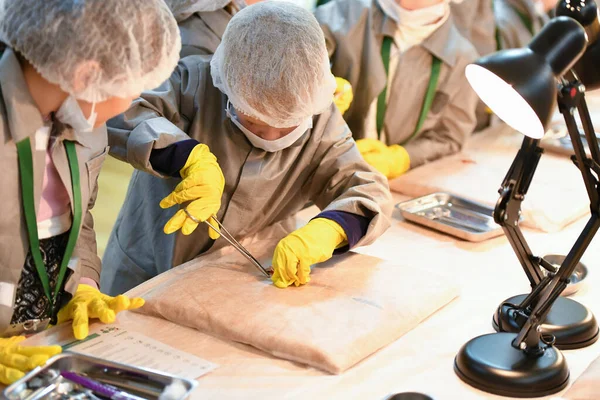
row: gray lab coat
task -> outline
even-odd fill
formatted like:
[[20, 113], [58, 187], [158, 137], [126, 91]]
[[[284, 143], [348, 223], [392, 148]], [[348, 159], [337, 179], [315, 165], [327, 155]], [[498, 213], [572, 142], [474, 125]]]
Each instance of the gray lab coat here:
[[174, 142], [191, 137], [207, 145], [216, 156], [223, 171], [226, 183], [218, 218], [236, 238], [246, 237], [299, 211], [310, 200], [322, 209], [344, 211], [371, 218], [367, 234], [359, 241], [358, 246], [371, 243], [388, 228], [391, 211], [391, 197], [385, 178], [370, 168], [363, 160], [346, 124], [334, 105], [313, 119], [313, 127], [292, 146], [279, 152], [269, 153], [254, 147], [226, 115], [227, 97], [213, 86], [209, 67], [210, 57], [206, 56], [184, 57], [170, 79], [157, 89], [143, 94], [125, 114], [109, 122], [109, 139], [113, 155], [151, 173], [136, 171], [130, 184], [128, 194], [110, 238], [103, 261], [102, 290], [112, 294], [125, 291], [159, 274], [196, 257], [209, 249], [213, 250], [227, 244], [224, 240], [213, 241], [208, 237], [206, 226], [199, 226], [191, 236], [179, 234], [167, 235], [163, 234], [163, 226], [176, 211], [176, 206], [166, 212], [159, 207], [160, 200], [171, 192], [181, 179], [160, 179], [147, 161], [152, 148], [162, 148]]
[[182, 19], [178, 22], [182, 44], [182, 48], [180, 53], [180, 57], [192, 55], [209, 55], [213, 54], [220, 43], [226, 27], [232, 16], [225, 8], [210, 12], [201, 12], [192, 14]]
[[495, 33], [495, 25], [493, 7], [493, 0], [463, 0], [461, 3], [451, 2], [450, 5], [455, 24], [461, 34], [473, 44], [479, 55], [486, 55], [496, 51], [497, 47]]
[[524, 24], [520, 14], [531, 21], [534, 35], [540, 31], [549, 18], [545, 15], [541, 15], [536, 12], [535, 6], [533, 0], [494, 0], [494, 11], [500, 42], [500, 48], [504, 49], [526, 47], [529, 43], [533, 36], [528, 27]]
[[[420, 45], [413, 47], [402, 53], [389, 92], [387, 110], [384, 123], [388, 144], [403, 144], [410, 155], [411, 169], [427, 162], [459, 151], [474, 129], [476, 122], [475, 112], [478, 99], [465, 78], [464, 71], [467, 64], [477, 58], [476, 49], [458, 32], [451, 17]], [[332, 65], [333, 75], [348, 79], [354, 90], [354, 100], [344, 116], [356, 140], [366, 137], [364, 126], [366, 117], [373, 102], [385, 87], [387, 78], [381, 56], [381, 46], [384, 35], [393, 36], [397, 24], [385, 15], [377, 3], [366, 0], [334, 0], [316, 9], [315, 14], [324, 31]], [[410, 139], [416, 127], [430, 77], [432, 54], [441, 59], [443, 63], [436, 93], [429, 113], [421, 129], [414, 138]]]
[[[6, 48], [0, 59], [0, 136], [2, 140], [0, 144], [0, 185], [2, 196], [3, 211], [0, 215], [0, 335], [8, 325], [12, 316], [17, 285], [21, 275], [26, 256], [29, 250], [29, 242], [22, 203], [16, 143], [28, 137], [30, 138], [33, 156], [34, 172], [34, 195], [36, 210], [39, 206], [45, 169], [46, 147], [36, 145], [36, 131], [44, 126], [44, 122], [30, 94], [23, 76], [18, 59], [12, 49]], [[74, 293], [81, 277], [87, 277], [99, 282], [101, 264], [97, 254], [93, 220], [90, 211], [95, 202], [97, 191], [97, 178], [108, 149], [106, 131], [104, 127], [96, 130], [92, 133], [79, 133], [61, 124], [61, 131], [51, 148], [52, 157], [59, 175], [67, 190], [72, 206], [73, 198], [70, 173], [66, 152], [63, 145], [63, 140], [74, 140], [79, 161], [83, 218], [80, 235], [69, 266], [72, 272], [64, 287], [69, 293]]]

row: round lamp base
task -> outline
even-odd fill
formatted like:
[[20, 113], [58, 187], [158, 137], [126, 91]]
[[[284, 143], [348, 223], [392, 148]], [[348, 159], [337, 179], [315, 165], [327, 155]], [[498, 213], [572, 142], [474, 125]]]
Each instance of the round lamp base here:
[[[553, 335], [556, 339], [555, 346], [559, 349], [563, 350], [580, 348], [588, 346], [594, 343], [598, 340], [599, 330], [597, 322], [591, 311], [583, 305], [573, 300], [563, 297], [559, 297], [554, 303], [543, 324], [541, 325], [542, 333]], [[522, 326], [515, 318], [516, 314], [510, 306], [504, 305], [499, 313], [494, 313], [493, 323], [494, 329], [499, 332], [511, 332], [516, 333], [520, 331]], [[506, 300], [505, 303], [519, 305], [526, 297], [526, 295], [518, 295]], [[499, 324], [498, 317], [501, 319]]]
[[504, 396], [525, 398], [546, 396], [558, 392], [566, 387], [569, 381], [569, 370], [562, 354], [555, 347], [547, 347], [542, 355], [532, 355], [512, 347], [512, 342], [518, 335], [511, 333], [496, 333], [480, 336], [471, 340], [462, 347], [455, 359], [455, 371], [458, 376], [469, 385], [489, 393]]

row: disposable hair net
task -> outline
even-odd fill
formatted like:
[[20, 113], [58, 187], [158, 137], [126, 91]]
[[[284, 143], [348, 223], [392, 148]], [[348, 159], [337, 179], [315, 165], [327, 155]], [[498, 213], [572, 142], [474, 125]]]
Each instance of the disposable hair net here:
[[136, 97], [143, 91], [157, 87], [170, 76], [178, 61], [181, 44], [176, 22], [168, 8], [161, 0], [0, 0], [0, 39], [18, 52], [49, 82], [59, 85], [62, 90], [81, 100], [93, 103], [103, 101], [111, 97]]
[[331, 105], [336, 85], [334, 77], [331, 73], [324, 35], [317, 21], [309, 11], [292, 3], [266, 1], [244, 8], [232, 18], [211, 61], [211, 72], [214, 85], [229, 97], [230, 101], [236, 109], [273, 127], [282, 128], [297, 126], [310, 116], [321, 113]]
[[230, 0], [164, 0], [167, 5], [171, 10], [174, 16], [177, 21], [182, 21], [186, 19], [191, 15], [198, 12], [211, 12], [223, 8], [232, 1]]

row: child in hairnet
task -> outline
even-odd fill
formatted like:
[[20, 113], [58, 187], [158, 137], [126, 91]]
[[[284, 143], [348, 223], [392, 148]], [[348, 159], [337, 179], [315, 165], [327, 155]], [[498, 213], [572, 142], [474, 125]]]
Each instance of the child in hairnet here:
[[[307, 10], [286, 2], [261, 2], [243, 9], [233, 17], [214, 56], [184, 57], [169, 80], [155, 90], [143, 93], [127, 112], [108, 122], [110, 140], [121, 158], [139, 167], [148, 166], [147, 173], [135, 171], [125, 202], [109, 240], [103, 263], [101, 286], [111, 294], [131, 288], [167, 270], [223, 245], [224, 241], [214, 242], [219, 233], [197, 225], [215, 216], [238, 239], [249, 236], [300, 211], [309, 200], [323, 210], [317, 217], [279, 242], [273, 256], [273, 283], [279, 287], [309, 283], [310, 265], [328, 260], [333, 254], [373, 242], [389, 225], [391, 199], [386, 180], [364, 162], [340, 113], [332, 103], [335, 81], [330, 69], [323, 33], [313, 15]], [[145, 149], [154, 142], [164, 143], [164, 150], [149, 155]], [[172, 210], [168, 216], [154, 204], [162, 199], [160, 206]]]
[[166, 79], [176, 65], [180, 43], [175, 20], [161, 0], [108, 0], [98, 1], [66, 0], [5, 0], [0, 3], [0, 39], [4, 44], [0, 53], [0, 86], [2, 106], [0, 110], [0, 159], [3, 211], [0, 217], [0, 384], [8, 384], [22, 377], [25, 371], [42, 364], [51, 356], [61, 351], [60, 346], [40, 347], [21, 347], [22, 333], [35, 333], [50, 324], [72, 321], [73, 336], [81, 340], [88, 335], [88, 318], [97, 318], [106, 323], [113, 322], [117, 312], [142, 306], [143, 300], [119, 296], [114, 298], [101, 294], [98, 289], [101, 262], [97, 255], [91, 210], [96, 198], [98, 174], [107, 152], [105, 121], [127, 109], [132, 101], [145, 89], [155, 87]]
[[477, 97], [466, 80], [464, 72], [466, 65], [476, 59], [478, 55], [471, 43], [460, 34], [452, 19], [449, 0], [333, 0], [316, 10], [315, 14], [324, 31], [334, 74], [348, 80], [354, 89], [355, 98], [344, 116], [366, 161], [390, 179], [427, 162], [458, 152], [475, 129]]
[[497, 49], [519, 48], [525, 47], [549, 20], [548, 13], [557, 5], [557, 0], [494, 0], [494, 12], [497, 30]]

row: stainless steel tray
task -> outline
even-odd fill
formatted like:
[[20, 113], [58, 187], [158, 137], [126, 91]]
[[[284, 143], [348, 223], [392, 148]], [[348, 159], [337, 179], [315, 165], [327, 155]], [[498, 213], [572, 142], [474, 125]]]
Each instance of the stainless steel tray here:
[[[70, 386], [75, 391], [75, 385], [57, 375], [61, 371], [69, 371], [84, 375], [98, 382], [117, 387], [126, 392], [147, 399], [158, 399], [163, 390], [176, 380], [180, 381], [184, 386], [187, 392], [179, 398], [184, 399], [188, 397], [196, 386], [197, 382], [187, 379], [177, 377], [157, 371], [116, 363], [106, 360], [79, 354], [66, 352], [50, 359], [43, 367], [39, 367], [33, 370], [20, 380], [5, 389], [3, 399], [13, 400], [36, 399], [60, 399], [59, 394], [68, 391]], [[76, 398], [75, 394], [67, 394], [65, 398]], [[37, 389], [38, 397], [32, 395]], [[77, 398], [84, 399], [88, 398], [83, 395]]]
[[495, 223], [492, 216], [493, 208], [444, 192], [431, 194], [404, 202], [396, 205], [405, 219], [454, 236], [467, 241], [476, 242], [484, 241], [503, 234], [501, 227]]
[[[574, 154], [573, 144], [565, 126], [553, 126], [546, 134], [540, 142], [540, 146], [545, 149], [554, 153], [569, 156]], [[580, 134], [586, 153], [590, 155], [589, 147], [584, 133], [581, 129]], [[600, 134], [596, 132], [596, 136], [600, 142]]]

